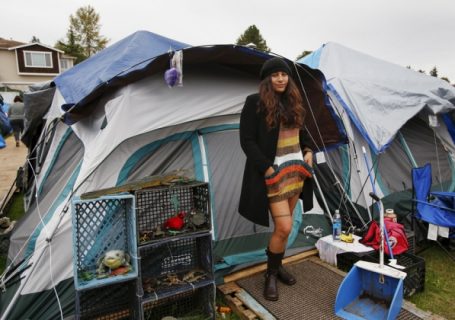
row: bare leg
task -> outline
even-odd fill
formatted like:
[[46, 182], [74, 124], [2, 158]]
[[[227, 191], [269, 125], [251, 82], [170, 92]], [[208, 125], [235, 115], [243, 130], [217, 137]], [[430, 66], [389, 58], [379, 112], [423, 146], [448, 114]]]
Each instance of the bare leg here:
[[278, 202], [270, 203], [270, 208], [273, 220], [274, 220], [274, 231], [269, 242], [269, 250], [273, 252], [281, 252], [285, 251], [286, 246], [288, 237], [292, 229], [292, 221], [293, 223], [292, 215], [297, 202], [299, 196], [295, 195], [294, 197]]
[[296, 206], [298, 199], [299, 201], [299, 196], [298, 194], [296, 195], [295, 196], [288, 199], [289, 206], [291, 214], [291, 216]]
[[[286, 248], [289, 235], [292, 229], [292, 221], [293, 223], [292, 215], [295, 207], [299, 198], [298, 194], [284, 201], [288, 204], [284, 204], [279, 203], [277, 208], [271, 204], [271, 208], [277, 209], [278, 212], [282, 212], [287, 207], [289, 210], [289, 215], [286, 215], [287, 220], [281, 221], [283, 214], [277, 214], [273, 215], [273, 209], [271, 209], [275, 224], [275, 231], [271, 239], [269, 244], [268, 255], [273, 257], [277, 253], [281, 253], [281, 258], [279, 259], [278, 266], [277, 278], [282, 282], [287, 285], [293, 285], [297, 282], [295, 277], [286, 270], [282, 265], [282, 259], [284, 255]], [[282, 239], [280, 246], [271, 247], [279, 242], [274, 237], [277, 233], [277, 238]], [[273, 251], [277, 249], [281, 249], [278, 251]], [[283, 235], [283, 234], [285, 234], [285, 240]]]
[[267, 270], [265, 276], [264, 297], [268, 300], [275, 301], [279, 299], [278, 292], [277, 281], [279, 270], [284, 253], [288, 238], [292, 225], [292, 216], [289, 207], [288, 199], [278, 202], [270, 203], [270, 209], [274, 223], [274, 230], [270, 239], [268, 247], [266, 251], [267, 253]]
[[269, 244], [269, 251], [276, 253], [284, 252], [287, 242], [288, 237], [292, 227], [292, 212], [290, 211], [289, 202], [288, 200], [284, 200], [279, 202], [270, 203], [270, 209], [274, 223], [274, 230], [270, 239]]
[[296, 279], [282, 267], [282, 260], [286, 247], [289, 235], [292, 229], [292, 213], [298, 199], [298, 194], [294, 197], [278, 202], [270, 203], [270, 209], [274, 223], [274, 230], [270, 239], [267, 251], [268, 260], [265, 285], [264, 290], [264, 297], [268, 300], [276, 301], [278, 298], [277, 278], [288, 285], [292, 285], [296, 283]]

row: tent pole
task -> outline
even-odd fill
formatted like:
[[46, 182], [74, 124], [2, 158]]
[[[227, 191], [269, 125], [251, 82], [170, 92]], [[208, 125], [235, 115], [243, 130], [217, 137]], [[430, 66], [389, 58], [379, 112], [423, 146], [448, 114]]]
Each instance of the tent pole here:
[[[11, 311], [24, 287], [30, 278], [30, 277], [33, 273], [38, 261], [42, 258], [43, 255], [46, 248], [51, 245], [52, 240], [56, 231], [60, 225], [61, 222], [67, 211], [65, 208], [62, 211], [62, 215], [61, 213], [58, 221], [54, 229], [48, 238], [46, 239], [47, 245], [42, 247], [41, 251], [39, 253], [38, 257], [32, 265], [28, 274], [18, 289], [15, 293], [13, 297], [10, 301], [7, 308], [1, 316], [0, 320], [7, 320], [8, 318], [7, 317]], [[52, 268], [52, 266], [49, 267]]]
[[[372, 220], [372, 214], [368, 205], [368, 201], [369, 201], [368, 197], [366, 197], [364, 191], [361, 192], [364, 197], [366, 206], [366, 209], [370, 220], [368, 221], [371, 222]], [[356, 163], [357, 167], [357, 171], [360, 181], [363, 181], [363, 177], [361, 175], [361, 171], [359, 167], [358, 163]], [[367, 167], [367, 172], [369, 177], [369, 172]], [[361, 195], [358, 195], [358, 199], [360, 196]], [[357, 153], [356, 156], [357, 158]], [[363, 186], [362, 189], [363, 191]], [[363, 149], [363, 146], [362, 147]], [[358, 161], [358, 158], [357, 159]], [[366, 181], [365, 182], [366, 184]]]
[[[335, 184], [340, 189], [340, 193], [346, 198], [356, 214], [360, 220], [362, 224], [362, 229], [366, 224], [363, 218], [355, 206], [346, 190], [341, 182], [338, 177], [330, 166], [329, 165], [330, 172], [331, 170], [332, 175], [336, 181]], [[354, 151], [354, 161], [357, 168], [357, 172], [359, 172], [357, 160], [357, 155], [354, 144], [352, 144], [352, 147]], [[348, 161], [352, 162], [351, 161], [351, 157], [350, 156]], [[351, 143], [350, 139], [348, 143]], [[348, 155], [349, 157], [349, 152]], [[350, 168], [349, 171], [350, 173]]]
[[405, 152], [412, 164], [413, 168], [417, 168], [418, 166], [416, 161], [412, 154], [412, 153], [403, 136], [401, 132], [402, 131], [398, 131], [398, 136], [401, 144], [404, 149]]
[[[340, 101], [338, 95], [333, 92], [337, 91], [333, 88], [332, 88], [326, 92], [331, 101], [334, 108], [337, 112], [342, 122], [347, 134], [349, 147], [353, 149], [353, 155], [349, 155], [349, 161], [354, 163], [355, 165], [358, 176], [362, 182], [361, 173], [356, 145], [354, 141], [354, 133], [352, 130], [350, 123], [350, 117], [345, 114], [346, 113], [341, 114], [339, 110], [345, 110], [345, 108], [342, 101]], [[355, 207], [349, 196], [343, 186], [343, 190], [347, 196], [351, 205], [365, 227], [366, 224], [360, 214]], [[368, 223], [372, 220], [372, 216], [369, 208], [366, 204], [366, 209], [370, 220]], [[369, 199], [363, 192], [361, 193], [364, 197], [365, 203], [368, 204]], [[330, 166], [329, 167], [331, 170], [333, 175], [336, 176]], [[356, 199], [356, 203], [359, 198], [360, 193]], [[341, 182], [338, 181], [338, 182], [341, 187]]]
[[[376, 193], [375, 182], [373, 179], [371, 172], [373, 168], [374, 165], [370, 168], [366, 151], [366, 149], [363, 145], [362, 147], [362, 151], [364, 158], [364, 160], [368, 175], [368, 177], [372, 186], [372, 190], [375, 195]], [[369, 212], [370, 221], [372, 221], [372, 215], [369, 209], [368, 205], [367, 204], [368, 214]], [[379, 209], [380, 211], [380, 208]], [[374, 209], [373, 210], [374, 212]]]
[[[208, 183], [210, 183], [209, 171], [208, 166], [208, 161], [204, 138], [202, 134], [198, 133], [197, 134], [197, 140], [201, 157], [201, 163], [203, 170], [202, 169], [203, 176], [203, 180]], [[211, 228], [212, 240], [215, 240], [216, 237], [215, 232], [215, 217], [214, 219], [215, 214], [210, 214], [211, 220]], [[209, 204], [211, 212], [214, 213], [214, 201], [212, 201], [211, 196], [212, 195], [209, 195], [210, 199]]]
[[363, 218], [360, 214], [344, 188], [336, 175], [334, 175], [335, 179], [336, 179], [336, 183], [339, 187], [342, 193], [344, 193], [345, 197], [348, 201], [356, 214], [360, 220], [363, 225], [362, 227], [366, 225], [367, 224], [364, 220]]
[[[28, 274], [24, 280], [25, 281], [21, 281], [21, 284], [19, 288], [18, 288], [3, 314], [1, 316], [0, 320], [6, 320], [10, 312], [14, 306], [16, 301], [30, 277], [33, 273], [36, 265], [38, 263], [34, 262], [36, 263], [33, 263]], [[40, 253], [37, 261], [39, 260], [44, 252], [44, 248], [43, 248]]]
[[327, 212], [329, 216], [332, 223], [333, 223], [333, 219], [332, 214], [331, 214], [327, 203], [321, 188], [313, 169], [312, 175], [313, 173], [313, 180], [314, 180], [319, 191], [321, 195], [324, 205], [325, 209]]

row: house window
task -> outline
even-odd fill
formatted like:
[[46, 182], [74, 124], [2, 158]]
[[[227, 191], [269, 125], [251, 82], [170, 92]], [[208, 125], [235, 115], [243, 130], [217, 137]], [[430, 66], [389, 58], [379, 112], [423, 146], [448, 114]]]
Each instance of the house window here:
[[72, 67], [72, 64], [70, 59], [61, 58], [60, 61], [60, 66], [61, 72], [65, 71]]
[[25, 66], [27, 67], [44, 68], [53, 68], [52, 59], [52, 53], [48, 52], [28, 51], [24, 51], [25, 61]]

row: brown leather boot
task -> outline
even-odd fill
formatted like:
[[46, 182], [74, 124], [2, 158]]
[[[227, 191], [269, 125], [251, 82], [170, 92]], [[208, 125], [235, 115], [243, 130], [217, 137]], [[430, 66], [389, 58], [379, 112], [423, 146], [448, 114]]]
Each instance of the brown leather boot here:
[[281, 282], [287, 285], [292, 285], [296, 284], [297, 281], [295, 277], [290, 273], [281, 265], [280, 265], [278, 270], [277, 277]]
[[268, 259], [267, 262], [267, 270], [265, 275], [264, 298], [271, 301], [277, 301], [279, 297], [278, 292], [277, 282], [278, 270], [284, 253], [272, 253], [267, 249], [266, 251]]
[[264, 296], [265, 299], [271, 301], [277, 301], [279, 297], [278, 293], [277, 280], [277, 275], [272, 273], [270, 273], [267, 271], [265, 275], [265, 279]]

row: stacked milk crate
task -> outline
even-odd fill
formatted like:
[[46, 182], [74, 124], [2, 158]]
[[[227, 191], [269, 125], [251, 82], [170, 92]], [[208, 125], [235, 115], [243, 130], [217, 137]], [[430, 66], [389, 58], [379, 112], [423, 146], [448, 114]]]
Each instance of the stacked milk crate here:
[[114, 195], [86, 200], [74, 199], [73, 204], [73, 259], [74, 281], [76, 292], [76, 319], [139, 319], [139, 300], [137, 296], [138, 268], [135, 213], [134, 214], [135, 200], [133, 195]]
[[193, 182], [170, 186], [139, 190], [135, 192], [138, 241], [138, 249], [140, 257], [139, 270], [141, 282], [141, 313], [144, 319], [161, 319], [165, 317], [183, 318], [196, 317], [201, 319], [214, 318], [215, 314], [214, 296], [215, 292], [212, 252], [210, 197], [208, 183]]
[[[194, 181], [136, 190], [132, 194], [107, 196], [89, 200], [74, 200], [75, 216], [73, 223], [75, 250], [75, 263], [76, 313], [78, 318], [123, 319], [161, 319], [166, 317], [215, 319], [215, 289], [213, 269], [209, 184]], [[119, 266], [109, 267], [109, 256], [116, 253], [123, 257]], [[110, 211], [110, 215], [99, 212]]]

